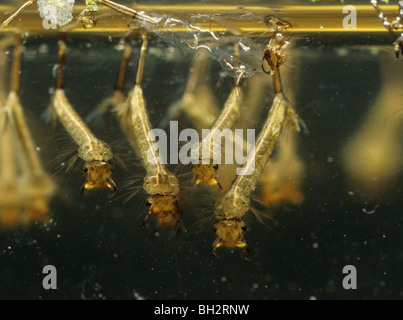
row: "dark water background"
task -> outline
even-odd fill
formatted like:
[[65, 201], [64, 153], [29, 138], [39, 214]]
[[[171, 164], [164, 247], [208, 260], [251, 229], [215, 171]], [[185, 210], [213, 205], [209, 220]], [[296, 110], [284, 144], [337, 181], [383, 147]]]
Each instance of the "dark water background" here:
[[[49, 89], [55, 85], [52, 71], [57, 60], [57, 37], [31, 37], [27, 39], [22, 62], [20, 96], [36, 142], [41, 149], [41, 157], [48, 172], [53, 173], [60, 191], [51, 204], [52, 225], [45, 227], [39, 224], [26, 229], [0, 230], [0, 299], [308, 299], [397, 299], [403, 296], [403, 249], [403, 242], [401, 173], [396, 173], [397, 178], [386, 201], [381, 202], [373, 214], [365, 214], [362, 209], [372, 210], [378, 202], [367, 202], [349, 196], [341, 161], [341, 151], [347, 140], [356, 130], [381, 86], [379, 54], [371, 54], [366, 49], [348, 48], [348, 55], [340, 55], [339, 49], [358, 40], [337, 37], [302, 40], [298, 43], [300, 64], [298, 88], [284, 88], [296, 92], [297, 108], [310, 105], [300, 112], [309, 129], [309, 134], [299, 136], [299, 148], [308, 168], [304, 183], [305, 203], [300, 206], [286, 206], [274, 213], [278, 223], [271, 230], [250, 215], [246, 237], [251, 253], [247, 255], [238, 250], [220, 250], [218, 259], [211, 252], [214, 234], [209, 223], [198, 223], [202, 209], [211, 209], [212, 202], [200, 201], [196, 195], [190, 201], [193, 205], [185, 212], [183, 223], [188, 231], [175, 238], [162, 229], [158, 237], [141, 227], [145, 215], [144, 196], [141, 192], [126, 203], [122, 202], [127, 189], [120, 188], [130, 177], [118, 166], [114, 178], [119, 187], [118, 198], [110, 200], [103, 191], [89, 194], [86, 198], [79, 195], [83, 179], [80, 168], [66, 175], [64, 170], [56, 174], [60, 161], [52, 161], [66, 149], [73, 147], [59, 125], [54, 133], [41, 117], [49, 102]], [[112, 92], [121, 57], [112, 47], [118, 43], [118, 37], [91, 36], [68, 38], [67, 43], [69, 50], [66, 57], [66, 95], [83, 117], [89, 114], [99, 102]], [[165, 107], [182, 95], [187, 78], [192, 56], [154, 39], [148, 44], [155, 49], [150, 51], [146, 61], [144, 89], [152, 122], [155, 126], [163, 118]], [[123, 137], [113, 116], [106, 122], [98, 119], [89, 124], [97, 136], [113, 145]], [[49, 263], [57, 268], [58, 289], [46, 291], [42, 286], [42, 268]], [[358, 276], [358, 290], [345, 290], [342, 285], [344, 265], [355, 265]], [[134, 52], [128, 76], [127, 91], [133, 82], [140, 44], [133, 40]], [[225, 100], [230, 82], [226, 79], [221, 90], [215, 91], [221, 102]], [[390, 40], [371, 38], [357, 41], [363, 44], [389, 44]], [[212, 83], [217, 83], [220, 66], [214, 63], [211, 75]], [[134, 159], [128, 159], [129, 173], [142, 174], [133, 164]], [[389, 52], [391, 62], [403, 71], [403, 61], [395, 62], [393, 53]], [[131, 148], [121, 143], [118, 149], [124, 153]], [[293, 63], [292, 53], [287, 63]]]

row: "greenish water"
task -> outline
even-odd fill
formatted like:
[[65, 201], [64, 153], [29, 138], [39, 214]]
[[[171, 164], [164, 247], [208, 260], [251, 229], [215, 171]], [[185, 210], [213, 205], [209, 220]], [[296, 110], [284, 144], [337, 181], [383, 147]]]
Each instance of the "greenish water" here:
[[[58, 193], [51, 203], [52, 224], [46, 227], [36, 224], [27, 229], [0, 230], [0, 299], [311, 299], [402, 299], [403, 277], [401, 273], [403, 261], [402, 189], [401, 170], [397, 170], [384, 187], [387, 194], [365, 198], [365, 191], [349, 186], [342, 160], [342, 149], [359, 128], [382, 88], [397, 80], [383, 78], [381, 60], [402, 74], [403, 60], [396, 61], [390, 47], [390, 39], [371, 35], [365, 38], [332, 35], [328, 37], [305, 37], [295, 42], [286, 63], [291, 66], [295, 84], [284, 88], [286, 93], [295, 97], [296, 106], [309, 131], [298, 136], [298, 148], [307, 168], [303, 182], [304, 203], [299, 206], [288, 204], [276, 209], [266, 209], [276, 220], [271, 229], [261, 223], [250, 213], [246, 219], [248, 227], [245, 238], [251, 252], [219, 248], [219, 259], [212, 254], [211, 248], [215, 235], [211, 228], [213, 215], [204, 211], [212, 210], [214, 202], [199, 196], [193, 191], [188, 192], [183, 224], [187, 231], [175, 237], [170, 230], [160, 229], [158, 237], [153, 234], [152, 225], [145, 229], [141, 226], [146, 214], [145, 195], [141, 191], [125, 204], [123, 196], [129, 192], [124, 186], [131, 176], [117, 165], [114, 179], [119, 187], [115, 199], [108, 199], [107, 192], [98, 191], [83, 197], [79, 194], [83, 179], [80, 165], [67, 175], [64, 170], [58, 171], [61, 161], [54, 161], [65, 149], [73, 147], [60, 124], [54, 132], [41, 116], [46, 110], [50, 97], [49, 90], [55, 82], [52, 72], [57, 61], [57, 36], [31, 36], [26, 39], [21, 69], [20, 97], [44, 165], [58, 185]], [[113, 92], [121, 56], [114, 48], [120, 38], [91, 34], [91, 36], [67, 36], [65, 95], [84, 119], [105, 98]], [[149, 42], [143, 85], [152, 124], [157, 126], [171, 103], [180, 98], [184, 90], [193, 56], [193, 52], [152, 37]], [[88, 124], [96, 135], [113, 146], [123, 155], [130, 174], [142, 175], [115, 118], [112, 114], [108, 119], [96, 118]], [[226, 99], [231, 83], [231, 78], [224, 78], [217, 89], [222, 65], [214, 60], [210, 74], [210, 82], [221, 105]], [[54, 265], [57, 269], [57, 290], [44, 290], [42, 286], [44, 265]], [[345, 290], [342, 285], [345, 265], [354, 265], [357, 271], [357, 290]], [[129, 91], [133, 83], [140, 46], [138, 40], [132, 40], [134, 51], [129, 68], [125, 90]], [[268, 114], [272, 93], [268, 89], [262, 104], [262, 115]], [[385, 46], [375, 51], [354, 45]], [[175, 173], [187, 172], [188, 168], [171, 166]], [[190, 124], [182, 116], [180, 126], [186, 127]], [[181, 181], [190, 186], [190, 180], [183, 175]]]

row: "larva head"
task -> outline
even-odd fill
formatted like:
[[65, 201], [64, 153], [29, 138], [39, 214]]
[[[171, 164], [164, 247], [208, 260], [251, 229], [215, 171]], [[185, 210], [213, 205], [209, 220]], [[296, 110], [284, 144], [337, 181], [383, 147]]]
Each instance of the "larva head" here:
[[162, 195], [158, 194], [149, 197], [146, 202], [148, 209], [148, 214], [154, 216], [158, 221], [159, 225], [163, 226], [172, 227], [177, 227], [180, 225], [180, 221], [182, 213], [177, 196], [167, 195]]
[[113, 195], [115, 194], [117, 189], [116, 185], [112, 179], [111, 176], [114, 170], [113, 164], [109, 162], [94, 160], [96, 161], [85, 162], [83, 169], [86, 176], [86, 182], [83, 187], [82, 194], [85, 194], [85, 190], [95, 189], [93, 188], [108, 187], [113, 191]]
[[222, 246], [227, 247], [236, 247], [243, 248], [248, 246], [244, 240], [244, 234], [246, 230], [246, 225], [242, 220], [232, 219], [229, 220], [222, 220], [218, 222], [213, 225], [213, 229], [216, 234], [216, 239], [213, 244], [213, 251]]
[[210, 185], [219, 185], [217, 180], [216, 178], [217, 174], [218, 166], [219, 165], [211, 163], [209, 164], [204, 164], [201, 163], [197, 164], [193, 164], [192, 167], [192, 172], [196, 178], [196, 184], [202, 183], [206, 183]]

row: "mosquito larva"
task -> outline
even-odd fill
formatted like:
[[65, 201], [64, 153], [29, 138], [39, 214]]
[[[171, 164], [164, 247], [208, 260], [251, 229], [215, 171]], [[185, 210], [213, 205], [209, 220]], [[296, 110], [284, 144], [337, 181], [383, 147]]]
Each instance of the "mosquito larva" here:
[[[199, 145], [199, 163], [192, 164], [192, 171], [196, 179], [196, 184], [202, 183], [206, 183], [210, 185], [220, 185], [216, 178], [218, 169], [218, 164], [214, 162], [216, 152], [221, 152], [220, 144], [216, 145], [219, 140], [217, 137], [217, 133], [221, 133], [224, 129], [231, 129], [235, 123], [240, 112], [243, 95], [242, 90], [240, 86], [240, 82], [243, 75], [242, 71], [236, 75], [233, 87], [227, 100], [223, 108], [218, 117], [210, 128], [210, 132], [207, 136], [203, 138]], [[239, 56], [238, 44], [235, 46], [236, 56]], [[209, 154], [204, 154], [206, 149]]]
[[27, 204], [25, 212], [27, 221], [36, 220], [44, 220], [49, 210], [49, 201], [55, 191], [55, 186], [52, 180], [44, 170], [42, 166], [30, 133], [28, 129], [19, 99], [16, 92], [11, 91], [7, 103], [13, 113], [13, 119], [15, 123], [17, 134], [17, 138], [22, 147], [22, 163], [23, 171], [21, 179], [22, 183], [22, 193], [25, 195]]
[[22, 146], [24, 155], [23, 159], [26, 159], [26, 164], [22, 167], [26, 168], [26, 172], [23, 176], [24, 194], [26, 195], [28, 203], [26, 213], [28, 220], [43, 220], [45, 215], [49, 210], [49, 200], [53, 195], [55, 191], [55, 186], [52, 180], [44, 170], [42, 166], [26, 122], [19, 99], [15, 91], [11, 91], [9, 97], [8, 104], [13, 112], [16, 127], [18, 134], [18, 138]]
[[256, 187], [263, 170], [267, 163], [277, 141], [281, 133], [289, 111], [290, 104], [283, 93], [279, 68], [284, 61], [284, 46], [289, 45], [278, 32], [267, 47], [264, 57], [270, 67], [270, 73], [273, 77], [274, 100], [266, 120], [257, 139], [254, 151], [249, 155], [241, 169], [250, 174], [237, 175], [229, 190], [220, 197], [215, 204], [214, 214], [217, 221], [212, 228], [216, 234], [216, 239], [213, 244], [213, 253], [219, 246], [236, 247], [247, 247], [244, 237], [244, 233], [246, 228], [243, 218], [250, 209], [250, 197]]
[[[239, 85], [237, 81], [226, 102], [222, 111], [210, 129], [210, 134], [205, 137], [200, 143], [199, 148], [199, 152], [202, 154], [199, 159], [200, 160], [198, 164], [192, 164], [192, 171], [196, 179], [196, 184], [202, 183], [206, 183], [210, 185], [220, 185], [216, 178], [218, 168], [218, 164], [214, 163], [216, 145], [215, 147], [215, 143], [217, 140], [215, 134], [220, 132], [225, 129], [230, 129], [235, 122], [238, 114], [239, 114], [242, 97], [242, 93]], [[203, 152], [203, 147], [206, 143], [208, 147], [208, 158], [205, 158], [205, 154]], [[221, 150], [217, 151], [221, 153]]]
[[[303, 203], [304, 197], [301, 188], [305, 171], [305, 164], [298, 152], [297, 135], [302, 129], [306, 129], [303, 122], [299, 117], [295, 109], [291, 105], [288, 109], [288, 114], [284, 128], [276, 146], [276, 155], [269, 160], [262, 173], [259, 182], [261, 191], [260, 195], [263, 202], [270, 206], [278, 206], [285, 203], [291, 203], [297, 205]], [[246, 125], [253, 126], [259, 117], [257, 106], [261, 104], [262, 92], [265, 87], [272, 88], [271, 79], [265, 73], [255, 74], [254, 84], [249, 86], [250, 90], [249, 94], [245, 99], [245, 105], [248, 106], [246, 114], [241, 116], [241, 124], [245, 129]], [[289, 46], [288, 50], [292, 50], [293, 63], [282, 65], [282, 76], [286, 75], [286, 80], [282, 79], [283, 84], [288, 84], [290, 88], [296, 88], [288, 92], [287, 98], [290, 102], [295, 100], [295, 94], [294, 90], [298, 87], [298, 73], [295, 69], [298, 64], [298, 54], [295, 49]], [[279, 26], [280, 30], [288, 25], [281, 22], [279, 24], [274, 18], [270, 18], [272, 24]], [[271, 55], [266, 52], [266, 56]], [[269, 45], [266, 49], [270, 49]]]
[[[144, 179], [143, 188], [149, 196], [146, 202], [148, 209], [148, 214], [146, 218], [150, 215], [155, 216], [160, 225], [180, 227], [180, 219], [182, 214], [179, 201], [179, 183], [175, 175], [169, 171], [167, 167], [160, 161], [159, 156], [156, 152], [152, 152], [154, 142], [150, 140], [149, 135], [152, 131], [141, 84], [142, 81], [147, 47], [147, 34], [142, 34], [142, 41], [143, 39], [138, 67], [136, 79], [136, 83], [127, 100], [127, 104], [131, 118], [131, 128], [132, 132], [127, 135], [135, 151], [139, 156], [146, 171], [146, 175]], [[125, 123], [121, 126], [128, 130], [129, 126]]]
[[20, 147], [16, 142], [15, 135], [13, 135], [12, 124], [10, 123], [11, 117], [10, 118], [11, 112], [6, 104], [0, 107], [0, 145], [1, 149], [0, 156], [0, 223], [6, 227], [10, 227], [14, 226], [19, 222], [21, 206], [24, 200], [20, 191], [20, 187], [21, 185], [19, 177], [20, 160], [18, 156], [21, 152]]
[[382, 84], [377, 95], [361, 123], [345, 145], [342, 153], [343, 165], [349, 188], [356, 191], [364, 199], [368, 201], [385, 201], [394, 187], [393, 181], [397, 178], [396, 173], [401, 171], [403, 167], [403, 150], [401, 142], [401, 130], [403, 121], [402, 102], [402, 94], [403, 80], [401, 67], [396, 67], [396, 63], [390, 59], [389, 53], [380, 52], [379, 57], [380, 67], [382, 78]]
[[22, 168], [24, 169], [21, 177], [22, 185], [22, 194], [24, 194], [26, 199], [26, 208], [25, 212], [27, 221], [36, 220], [44, 220], [49, 209], [49, 199], [53, 196], [55, 189], [54, 183], [44, 170], [42, 166], [30, 133], [28, 129], [21, 105], [18, 97], [15, 91], [11, 91], [7, 103], [13, 114], [17, 135], [17, 139], [22, 147]]
[[[15, 128], [11, 110], [7, 102], [7, 94], [5, 91], [5, 84], [9, 79], [5, 79], [6, 59], [0, 59], [1, 90], [0, 121], [0, 225], [7, 227], [13, 227], [19, 222], [21, 207], [22, 202], [23, 204], [22, 194], [20, 191], [20, 179], [21, 157], [17, 156], [22, 154], [21, 146], [16, 142]], [[5, 53], [5, 48], [9, 43], [1, 44], [0, 51], [2, 57]]]
[[257, 139], [255, 150], [253, 154], [255, 161], [248, 157], [242, 168], [253, 174], [249, 175], [238, 175], [233, 182], [229, 190], [222, 196], [217, 201], [215, 205], [215, 218], [219, 221], [214, 224], [214, 230], [216, 233], [217, 237], [213, 245], [213, 249], [223, 246], [227, 246], [246, 247], [246, 243], [243, 239], [243, 234], [245, 230], [245, 225], [242, 219], [250, 208], [250, 195], [255, 189], [259, 178], [274, 148], [276, 142], [281, 133], [287, 114], [288, 102], [283, 93], [276, 93], [270, 112]]
[[114, 196], [117, 188], [111, 177], [114, 170], [114, 165], [112, 164], [113, 154], [110, 146], [101, 140], [96, 138], [68, 101], [63, 88], [64, 74], [64, 58], [66, 46], [64, 38], [62, 36], [59, 42], [60, 46], [59, 53], [59, 67], [57, 83], [57, 87], [51, 102], [51, 108], [55, 113], [69, 135], [75, 142], [78, 145], [77, 154], [84, 162], [83, 170], [86, 175], [86, 182], [83, 186], [81, 191], [84, 195], [86, 190], [106, 186], [112, 190]]
[[[1, 111], [2, 118], [0, 122], [2, 133], [1, 153], [6, 156], [1, 160], [2, 180], [8, 188], [2, 195], [6, 194], [6, 211], [2, 213], [1, 220], [7, 225], [14, 225], [19, 222], [26, 223], [32, 221], [45, 220], [49, 209], [49, 202], [54, 193], [55, 189], [54, 183], [44, 170], [42, 166], [24, 116], [23, 109], [19, 100], [17, 93], [19, 86], [19, 81], [20, 63], [22, 48], [20, 41], [20, 37], [16, 37], [11, 75], [11, 88], [5, 105]], [[1, 202], [0, 208], [4, 206], [4, 201]]]

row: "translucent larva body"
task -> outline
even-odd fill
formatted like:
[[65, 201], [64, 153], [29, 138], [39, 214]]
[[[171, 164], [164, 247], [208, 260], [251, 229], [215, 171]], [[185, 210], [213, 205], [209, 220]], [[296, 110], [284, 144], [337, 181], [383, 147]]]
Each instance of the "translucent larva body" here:
[[7, 227], [14, 227], [19, 224], [25, 224], [35, 221], [43, 221], [48, 219], [49, 205], [51, 197], [54, 195], [56, 189], [52, 180], [43, 168], [25, 118], [23, 110], [17, 93], [19, 86], [20, 63], [22, 48], [19, 37], [17, 35], [14, 50], [14, 59], [12, 64], [11, 79], [11, 89], [6, 100], [0, 107], [0, 199], [0, 223]]
[[285, 120], [287, 116], [288, 102], [282, 92], [275, 95], [272, 107], [257, 140], [254, 155], [254, 162], [248, 158], [243, 168], [247, 169], [249, 165], [254, 167], [251, 175], [238, 175], [227, 192], [217, 200], [214, 211], [215, 217], [218, 221], [214, 226], [215, 233], [217, 238], [213, 246], [214, 249], [220, 246], [231, 246], [244, 247], [246, 244], [243, 239], [243, 233], [245, 228], [242, 219], [250, 208], [250, 195], [255, 189], [259, 178], [263, 170], [267, 163], [277, 141], [281, 133]]
[[111, 189], [115, 192], [116, 186], [111, 177], [114, 170], [114, 166], [111, 162], [113, 155], [111, 148], [104, 142], [96, 138], [75, 111], [66, 98], [65, 93], [63, 89], [57, 89], [52, 100], [51, 105], [65, 129], [78, 146], [77, 152], [79, 157], [85, 162], [83, 170], [86, 175], [86, 182], [83, 188], [86, 189], [91, 189], [105, 186]]
[[242, 92], [238, 83], [237, 83], [232, 90], [226, 102], [222, 111], [218, 117], [214, 122], [210, 129], [210, 133], [206, 138], [201, 141], [199, 148], [199, 154], [201, 154], [203, 149], [203, 145], [208, 145], [208, 157], [207, 159], [203, 153], [200, 157], [200, 163], [192, 165], [192, 171], [196, 178], [196, 184], [204, 182], [210, 185], [217, 185], [218, 183], [216, 178], [218, 167], [218, 165], [214, 163], [214, 150], [220, 148], [215, 146], [217, 140], [214, 134], [223, 130], [232, 128], [239, 114], [242, 100]]
[[112, 164], [113, 154], [111, 149], [108, 144], [97, 138], [94, 135], [77, 113], [69, 102], [63, 89], [64, 75], [64, 59], [66, 47], [64, 34], [59, 41], [59, 63], [60, 65], [57, 80], [57, 88], [53, 96], [50, 107], [54, 112], [71, 138], [78, 144], [77, 154], [84, 162], [83, 170], [86, 176], [86, 181], [80, 193], [84, 194], [85, 190], [102, 187], [107, 187], [113, 190], [113, 196], [116, 192], [116, 185], [111, 177], [114, 170], [114, 165]]
[[[155, 217], [160, 225], [177, 227], [180, 223], [180, 219], [182, 214], [179, 203], [179, 183], [176, 177], [159, 159], [157, 152], [148, 152], [152, 149], [155, 142], [149, 140], [149, 134], [152, 128], [147, 110], [146, 103], [141, 85], [144, 67], [147, 44], [147, 36], [143, 34], [143, 41], [137, 74], [136, 83], [125, 104], [120, 106], [118, 113], [122, 128], [129, 140], [134, 150], [141, 160], [142, 164], [146, 171], [146, 176], [144, 177], [143, 188], [149, 196], [146, 202], [148, 209], [148, 214]], [[127, 120], [130, 119], [130, 124]]]

